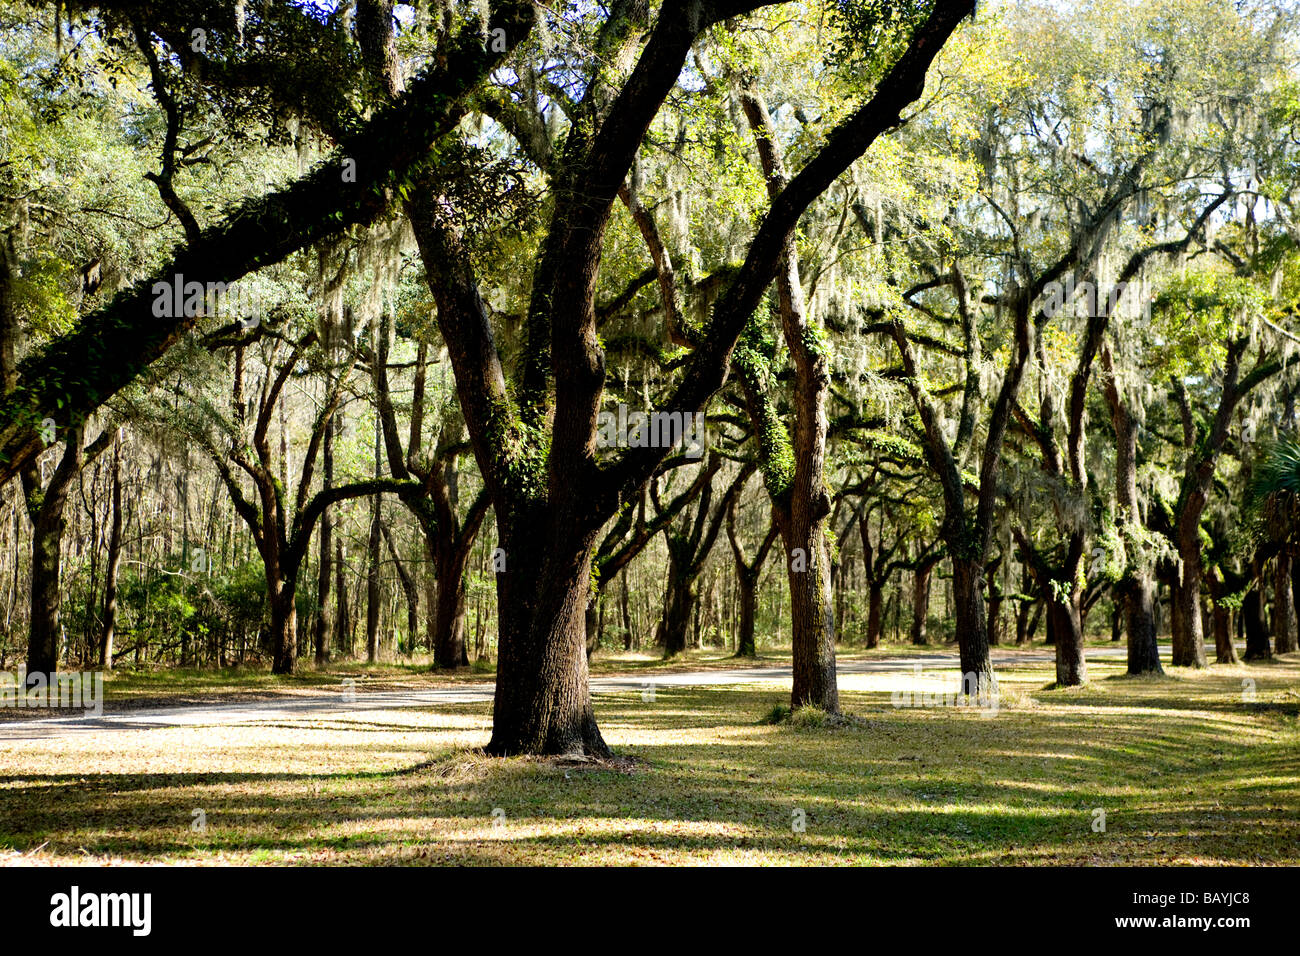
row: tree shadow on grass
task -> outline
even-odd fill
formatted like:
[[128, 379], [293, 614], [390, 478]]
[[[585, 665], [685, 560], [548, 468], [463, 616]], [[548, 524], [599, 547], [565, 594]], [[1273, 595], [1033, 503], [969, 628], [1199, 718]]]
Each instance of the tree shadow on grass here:
[[[48, 841], [57, 853], [199, 860], [216, 854], [274, 861], [515, 863], [746, 860], [788, 862], [1111, 863], [1206, 859], [1233, 862], [1295, 862], [1300, 841], [1300, 783], [1294, 726], [1234, 710], [1208, 716], [1160, 699], [1157, 713], [1120, 694], [1087, 711], [1062, 698], [1061, 706], [1008, 709], [989, 719], [971, 711], [894, 709], [887, 694], [845, 692], [844, 709], [870, 717], [868, 726], [813, 730], [758, 726], [757, 720], [783, 692], [728, 687], [703, 690], [660, 688], [653, 704], [632, 693], [597, 698], [600, 721], [615, 749], [645, 761], [631, 773], [524, 759], [494, 760], [462, 748], [436, 757], [414, 735], [383, 751], [409, 754], [397, 769], [354, 771], [333, 769], [341, 755], [354, 762], [374, 745], [292, 747], [293, 754], [321, 770], [296, 772], [32, 773], [0, 776], [0, 842], [27, 851]], [[194, 808], [206, 812], [207, 833], [190, 831]], [[1108, 815], [1104, 833], [1091, 828], [1098, 808]]]

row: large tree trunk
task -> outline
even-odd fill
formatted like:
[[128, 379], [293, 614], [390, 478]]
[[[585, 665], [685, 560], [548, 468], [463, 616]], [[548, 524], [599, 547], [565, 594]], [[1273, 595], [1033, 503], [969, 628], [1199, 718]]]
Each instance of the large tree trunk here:
[[509, 570], [497, 574], [500, 646], [492, 734], [486, 752], [499, 756], [528, 753], [548, 755], [575, 754], [602, 758], [611, 755], [594, 719], [589, 694], [585, 620], [590, 584], [590, 558], [595, 532], [570, 541], [539, 545], [537, 531], [526, 518], [519, 518], [523, 531], [515, 534], [498, 518], [500, 538], [509, 557]]
[[[815, 706], [829, 713], [839, 713], [835, 660], [835, 633], [832, 603], [829, 554], [823, 531], [823, 518], [810, 522], [795, 513], [790, 518], [791, 529], [782, 528], [782, 537], [786, 547], [787, 566], [791, 597], [793, 674], [792, 707]], [[805, 568], [801, 570], [799, 552], [803, 552]]]
[[296, 581], [291, 577], [282, 577], [268, 568], [267, 573], [271, 615], [271, 634], [273, 650], [273, 673], [283, 675], [295, 673], [297, 646]]
[[1263, 621], [1261, 588], [1256, 577], [1256, 584], [1248, 591], [1243, 600], [1242, 613], [1246, 637], [1244, 660], [1248, 662], [1267, 660], [1271, 659], [1272, 653], [1267, 630]]
[[[1115, 381], [1113, 359], [1109, 346], [1102, 346], [1102, 358], [1106, 373], [1104, 391], [1111, 408], [1112, 423], [1116, 436], [1116, 489], [1119, 525], [1132, 548], [1141, 530], [1137, 487], [1137, 424], [1127, 403], [1121, 398]], [[1120, 586], [1123, 597], [1127, 637], [1127, 674], [1135, 675], [1164, 673], [1159, 658], [1155, 617], [1155, 584], [1150, 568], [1131, 566]]]
[[684, 652], [687, 642], [687, 635], [696, 598], [695, 581], [680, 568], [679, 562], [670, 557], [663, 610], [659, 628], [659, 637], [662, 644], [665, 658]]
[[1087, 682], [1087, 670], [1078, 593], [1076, 589], [1069, 598], [1063, 601], [1052, 599], [1049, 605], [1049, 631], [1055, 635], [1056, 663], [1056, 684], [1061, 687], [1082, 685]]
[[1273, 584], [1274, 598], [1272, 621], [1275, 654], [1286, 654], [1297, 650], [1300, 645], [1297, 640], [1295, 607], [1293, 603], [1292, 580], [1292, 557], [1284, 547], [1274, 558]]
[[30, 588], [30, 627], [26, 666], [29, 682], [35, 674], [46, 675], [46, 681], [56, 671], [60, 656], [61, 544], [65, 523], [61, 508], [54, 513], [44, 510], [33, 527], [32, 556]]
[[1216, 650], [1216, 662], [1230, 664], [1238, 662], [1232, 639], [1231, 629], [1232, 617], [1230, 609], [1222, 603], [1229, 589], [1223, 578], [1222, 572], [1215, 566], [1207, 571], [1206, 580], [1210, 590], [1212, 605], [1211, 616], [1213, 636]]
[[1216, 651], [1216, 663], [1234, 664], [1238, 662], [1231, 636], [1231, 613], [1229, 609], [1216, 604], [1212, 611], [1213, 629]]
[[1201, 668], [1207, 666], [1201, 610], [1201, 586], [1203, 574], [1199, 536], [1199, 508], [1195, 516], [1185, 515], [1179, 523], [1179, 552], [1182, 563], [1181, 575], [1171, 594], [1171, 661], [1173, 665]]
[[963, 693], [985, 697], [995, 692], [995, 684], [989, 651], [986, 610], [980, 584], [984, 562], [954, 557], [952, 561], [956, 628], [959, 640]]
[[1127, 673], [1131, 675], [1164, 674], [1159, 657], [1155, 610], [1155, 582], [1149, 573], [1135, 573], [1126, 579], [1122, 585], [1127, 638]]
[[736, 657], [756, 657], [755, 623], [758, 600], [756, 582], [756, 576], [751, 576], [737, 569], [736, 579], [739, 605], [739, 620]]
[[470, 553], [469, 549], [457, 549], [453, 543], [440, 539], [435, 547], [437, 579], [434, 644], [434, 666], [443, 669], [453, 669], [469, 664], [465, 637], [466, 603], [465, 575]]
[[[777, 291], [783, 334], [794, 368], [794, 421], [793, 434], [794, 472], [785, 501], [773, 503], [786, 553], [786, 562], [791, 591], [793, 679], [792, 707], [812, 705], [834, 714], [839, 711], [835, 658], [835, 623], [829, 550], [824, 526], [832, 508], [824, 484], [828, 420], [825, 406], [831, 383], [828, 351], [813, 344], [821, 330], [816, 316], [810, 317], [805, 303], [795, 242], [788, 238], [777, 273]], [[772, 198], [780, 195], [787, 181], [773, 123], [763, 100], [750, 89], [741, 94], [741, 104], [755, 137], [759, 159]]]
[[1072, 534], [1069, 549], [1061, 571], [1061, 578], [1069, 594], [1062, 600], [1050, 598], [1049, 616], [1050, 630], [1055, 634], [1056, 662], [1056, 686], [1078, 686], [1087, 682], [1087, 667], [1085, 655], [1082, 610], [1082, 592], [1077, 582], [1083, 553], [1083, 535], [1077, 532]]
[[1020, 600], [1017, 605], [1015, 613], [1016, 634], [1015, 643], [1018, 647], [1030, 641], [1029, 621], [1034, 602], [1027, 600]]

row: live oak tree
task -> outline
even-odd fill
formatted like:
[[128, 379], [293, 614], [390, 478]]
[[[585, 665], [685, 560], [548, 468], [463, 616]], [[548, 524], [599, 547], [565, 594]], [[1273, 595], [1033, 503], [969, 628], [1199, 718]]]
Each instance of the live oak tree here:
[[[604, 355], [596, 335], [595, 300], [604, 232], [647, 130], [676, 82], [694, 42], [713, 24], [757, 7], [746, 3], [680, 3], [669, 0], [650, 27], [645, 9], [622, 4], [586, 27], [599, 62], [589, 65], [552, 172], [552, 204], [532, 281], [513, 388], [506, 388], [506, 369], [450, 199], [425, 193], [421, 207], [409, 209], [437, 305], [438, 324], [448, 348], [475, 456], [491, 497], [507, 569], [497, 575], [500, 655], [491, 753], [583, 753], [599, 757], [609, 753], [596, 725], [586, 684], [585, 616], [592, 549], [600, 529], [649, 479], [670, 448], [632, 448], [603, 462], [596, 455], [596, 426], [604, 380]], [[854, 109], [772, 202], [736, 274], [716, 305], [677, 385], [657, 406], [681, 414], [699, 412], [725, 380], [737, 338], [779, 270], [784, 250], [801, 214], [921, 93], [927, 67], [971, 5], [939, 2], [868, 99]]]

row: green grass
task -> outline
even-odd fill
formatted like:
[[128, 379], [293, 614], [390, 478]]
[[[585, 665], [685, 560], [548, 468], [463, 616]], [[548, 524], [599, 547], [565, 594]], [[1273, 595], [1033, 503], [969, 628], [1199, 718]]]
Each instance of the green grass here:
[[[1126, 679], [1118, 664], [1094, 665], [1088, 688], [1050, 691], [1051, 665], [1018, 665], [1001, 673], [1005, 697], [994, 717], [973, 710], [893, 708], [889, 691], [912, 675], [844, 675], [842, 707], [859, 719], [841, 722], [806, 714], [774, 724], [760, 722], [788, 697], [778, 684], [659, 690], [651, 703], [635, 692], [595, 697], [605, 737], [626, 761], [596, 766], [532, 759], [493, 760], [477, 754], [490, 729], [489, 705], [351, 712], [231, 726], [81, 733], [54, 741], [0, 740], [0, 862], [82, 863], [123, 860], [193, 863], [754, 864], [1297, 864], [1300, 854], [1300, 659], [1268, 665], [1217, 667], [1158, 680]], [[206, 813], [207, 832], [192, 830], [195, 808]], [[1255, 700], [1243, 700], [1243, 678], [1256, 681]], [[1106, 832], [1092, 829], [1098, 808], [1106, 813]]]

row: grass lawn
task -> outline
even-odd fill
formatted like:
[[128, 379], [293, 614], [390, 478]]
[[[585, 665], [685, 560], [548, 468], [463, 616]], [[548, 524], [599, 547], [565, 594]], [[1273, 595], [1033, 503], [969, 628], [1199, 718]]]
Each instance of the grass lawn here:
[[[0, 862], [619, 864], [1035, 864], [1300, 864], [1300, 657], [1265, 665], [1216, 667], [1157, 680], [1126, 679], [1120, 661], [1091, 664], [1092, 685], [1067, 691], [1049, 690], [1051, 664], [1018, 663], [1000, 671], [1005, 694], [998, 711], [894, 708], [890, 693], [914, 679], [911, 674], [842, 675], [842, 706], [859, 719], [845, 726], [759, 722], [789, 694], [780, 684], [658, 689], [651, 702], [634, 693], [598, 695], [594, 701], [605, 737], [626, 761], [600, 767], [534, 759], [491, 760], [476, 754], [491, 728], [489, 704], [356, 711], [218, 727], [83, 731], [55, 740], [0, 740]], [[1242, 699], [1246, 678], [1255, 681], [1254, 700]]]

